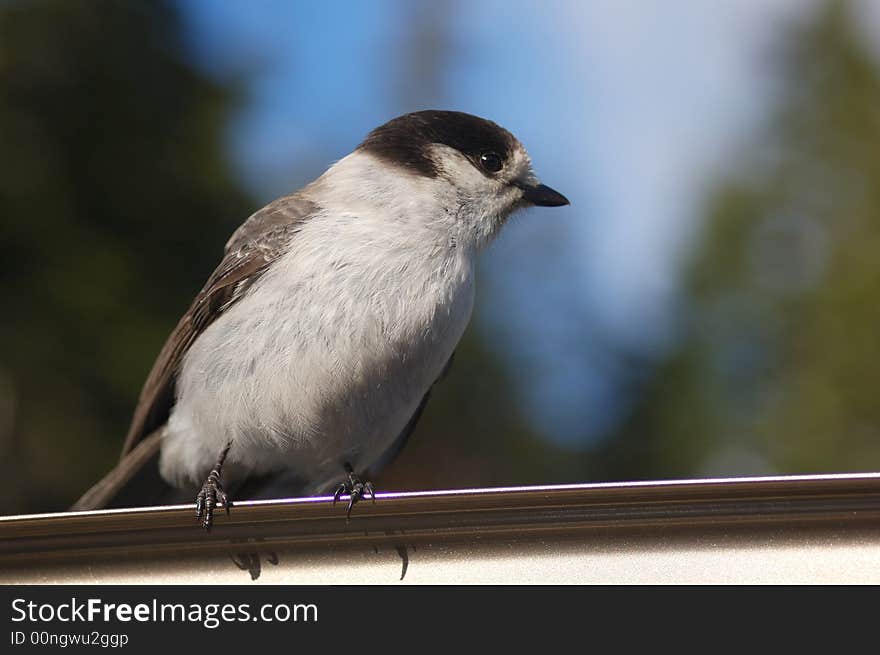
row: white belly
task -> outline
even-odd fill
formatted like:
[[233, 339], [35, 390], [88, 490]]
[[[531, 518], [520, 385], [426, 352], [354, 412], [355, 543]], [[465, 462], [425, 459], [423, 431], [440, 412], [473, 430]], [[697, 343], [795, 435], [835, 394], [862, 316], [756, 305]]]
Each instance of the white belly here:
[[160, 465], [163, 477], [174, 484], [201, 483], [226, 443], [233, 441], [223, 477], [288, 470], [315, 486], [342, 477], [344, 461], [361, 471], [376, 461], [393, 443], [447, 363], [469, 321], [473, 303], [473, 259], [457, 252], [415, 253], [393, 250], [344, 259], [320, 249], [302, 249], [284, 256], [259, 281], [200, 336], [186, 356], [177, 383], [178, 398], [166, 430]]

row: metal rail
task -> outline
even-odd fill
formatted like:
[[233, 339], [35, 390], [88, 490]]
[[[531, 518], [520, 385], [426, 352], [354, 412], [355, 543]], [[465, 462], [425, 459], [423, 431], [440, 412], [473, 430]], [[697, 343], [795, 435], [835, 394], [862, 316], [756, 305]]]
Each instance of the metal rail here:
[[[192, 506], [183, 506], [0, 517], [0, 582], [204, 582], [245, 582], [259, 578], [271, 582], [393, 582], [410, 569], [408, 581], [509, 582], [815, 581], [880, 582], [880, 474], [831, 475], [566, 485], [379, 494], [377, 503], [359, 502], [347, 524], [343, 506], [332, 507], [329, 497], [238, 502], [229, 517], [220, 514], [210, 535], [196, 524]], [[774, 571], [760, 571], [762, 563], [776, 562]]]

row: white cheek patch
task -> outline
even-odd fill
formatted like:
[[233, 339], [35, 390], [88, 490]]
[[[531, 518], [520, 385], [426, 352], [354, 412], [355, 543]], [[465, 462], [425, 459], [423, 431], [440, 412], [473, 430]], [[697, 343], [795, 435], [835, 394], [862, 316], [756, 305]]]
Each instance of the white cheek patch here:
[[443, 176], [457, 188], [466, 191], [485, 193], [496, 190], [497, 182], [487, 177], [475, 167], [471, 161], [460, 152], [448, 146], [440, 144], [435, 144], [430, 147], [431, 156]]
[[532, 169], [530, 157], [521, 145], [511, 155], [509, 168], [510, 172], [507, 176], [509, 180], [517, 179], [526, 182], [536, 182], [537, 179]]
[[436, 144], [431, 147], [431, 154], [440, 173], [435, 180], [437, 198], [444, 198], [448, 213], [456, 217], [455, 236], [463, 242], [470, 242], [479, 248], [485, 246], [494, 236], [506, 220], [510, 213], [521, 206], [521, 191], [510, 185], [510, 181], [520, 175], [520, 168], [530, 170], [528, 158], [522, 148], [517, 148], [512, 154], [504, 170], [496, 176], [486, 176], [462, 153], [448, 146]]
[[521, 145], [517, 144], [505, 163], [505, 167], [498, 175], [488, 176], [482, 172], [462, 153], [448, 146], [441, 144], [433, 144], [430, 149], [431, 155], [442, 174], [456, 187], [474, 192], [503, 194], [504, 188], [514, 180], [532, 181], [536, 180], [529, 155]]

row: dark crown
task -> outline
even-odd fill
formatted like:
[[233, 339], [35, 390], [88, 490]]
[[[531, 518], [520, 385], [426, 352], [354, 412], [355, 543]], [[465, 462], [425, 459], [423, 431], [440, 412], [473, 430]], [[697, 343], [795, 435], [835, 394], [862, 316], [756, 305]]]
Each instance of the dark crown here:
[[484, 153], [495, 153], [505, 160], [511, 155], [517, 141], [511, 133], [491, 121], [462, 112], [427, 110], [400, 116], [373, 130], [360, 145], [358, 149], [372, 154], [387, 162], [403, 167], [410, 171], [426, 177], [437, 177], [437, 167], [430, 155], [429, 146], [433, 144], [443, 144], [459, 151], [474, 162]]

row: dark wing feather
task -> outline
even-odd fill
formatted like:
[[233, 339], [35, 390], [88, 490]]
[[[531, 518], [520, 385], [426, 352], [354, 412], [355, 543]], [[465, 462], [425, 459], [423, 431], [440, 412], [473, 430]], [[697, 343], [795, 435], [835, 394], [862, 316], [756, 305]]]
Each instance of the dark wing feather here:
[[453, 352], [437, 379], [427, 391], [409, 421], [392, 444], [379, 460], [370, 467], [369, 475], [376, 475], [397, 456], [407, 443], [415, 429], [431, 396], [431, 394], [435, 386], [446, 377], [453, 363], [455, 352]]
[[295, 194], [278, 199], [252, 215], [232, 236], [226, 245], [224, 257], [172, 332], [162, 349], [142, 389], [122, 451], [121, 459], [135, 447], [139, 441], [166, 422], [174, 402], [176, 377], [184, 356], [201, 333], [229, 307], [244, 294], [274, 260], [284, 252], [293, 234], [317, 208], [311, 201]]

